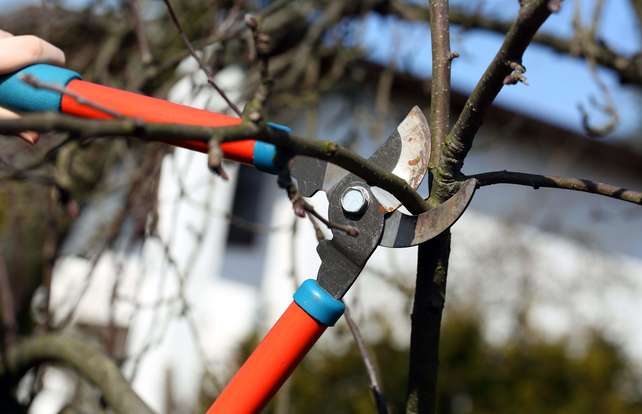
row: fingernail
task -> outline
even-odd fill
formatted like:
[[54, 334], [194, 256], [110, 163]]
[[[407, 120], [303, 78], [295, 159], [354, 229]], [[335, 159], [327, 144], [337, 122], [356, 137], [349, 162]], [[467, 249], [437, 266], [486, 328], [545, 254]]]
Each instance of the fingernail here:
[[19, 136], [26, 141], [31, 144], [35, 144], [38, 140], [39, 139], [39, 135], [37, 132], [31, 131], [20, 132]]

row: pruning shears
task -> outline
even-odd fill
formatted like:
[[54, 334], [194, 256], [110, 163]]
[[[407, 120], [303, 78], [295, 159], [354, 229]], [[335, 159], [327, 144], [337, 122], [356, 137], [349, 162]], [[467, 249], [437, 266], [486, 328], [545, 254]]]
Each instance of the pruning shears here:
[[[413, 246], [435, 237], [450, 227], [465, 211], [475, 191], [476, 183], [474, 179], [464, 180], [457, 193], [445, 202], [419, 215], [408, 215], [398, 210], [401, 203], [387, 192], [371, 186], [362, 178], [330, 163], [312, 158], [296, 156], [289, 169], [303, 197], [309, 197], [322, 190], [329, 200], [328, 219], [332, 222], [357, 229], [356, 235], [332, 228], [333, 239], [320, 241], [317, 250], [322, 262], [316, 280], [308, 279], [301, 284], [294, 294], [293, 301], [208, 410], [208, 414], [256, 413], [266, 404], [325, 330], [340, 318], [345, 308], [342, 299], [360, 274], [369, 258], [378, 246], [401, 248]], [[81, 104], [64, 94], [33, 88], [20, 80], [28, 73], [44, 82], [61, 84], [79, 96], [124, 115], [148, 121], [217, 127], [240, 124], [239, 118], [192, 108], [84, 81], [76, 72], [54, 66], [38, 64], [0, 78], [0, 105], [20, 111], [56, 111], [80, 117], [104, 119], [110, 116]], [[429, 125], [419, 108], [414, 107], [387, 140], [370, 158], [371, 162], [406, 181], [413, 189], [417, 188], [426, 174], [431, 150]], [[264, 171], [276, 173], [274, 160], [277, 150], [273, 145], [259, 141], [249, 140], [223, 144], [221, 149], [226, 158], [253, 165]], [[181, 141], [180, 146], [207, 153], [207, 144], [199, 141]]]

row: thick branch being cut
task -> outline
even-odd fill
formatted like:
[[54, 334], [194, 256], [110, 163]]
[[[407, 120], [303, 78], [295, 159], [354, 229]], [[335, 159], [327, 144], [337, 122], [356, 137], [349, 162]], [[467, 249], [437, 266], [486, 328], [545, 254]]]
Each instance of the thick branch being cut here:
[[119, 120], [103, 121], [82, 119], [53, 113], [25, 115], [22, 119], [0, 120], [0, 134], [14, 134], [26, 130], [41, 132], [59, 131], [71, 133], [80, 138], [94, 137], [125, 136], [166, 141], [176, 143], [186, 140], [196, 140], [207, 142], [214, 138], [222, 143], [247, 139], [255, 139], [274, 144], [287, 154], [309, 156], [333, 163], [361, 177], [370, 185], [379, 187], [389, 192], [399, 200], [412, 212], [424, 211], [425, 201], [406, 181], [333, 142], [313, 139], [306, 139], [292, 135], [287, 135], [266, 127], [248, 122], [233, 126], [219, 128], [155, 123], [146, 123], [135, 120]]
[[477, 179], [479, 187], [497, 184], [512, 184], [529, 186], [535, 189], [542, 188], [554, 188], [585, 192], [609, 197], [637, 204], [642, 206], [642, 192], [634, 191], [612, 185], [585, 179], [541, 175], [509, 171], [495, 171], [474, 175], [470, 177]]
[[0, 364], [0, 378], [8, 376], [19, 379], [30, 369], [45, 363], [51, 363], [62, 364], [74, 369], [81, 377], [89, 381], [99, 389], [105, 401], [114, 412], [125, 414], [133, 413], [142, 414], [152, 414], [153, 412], [141, 398], [136, 394], [113, 361], [94, 346], [90, 345], [84, 340], [61, 334], [49, 334], [51, 335], [35, 336], [13, 346], [6, 356], [6, 364]]

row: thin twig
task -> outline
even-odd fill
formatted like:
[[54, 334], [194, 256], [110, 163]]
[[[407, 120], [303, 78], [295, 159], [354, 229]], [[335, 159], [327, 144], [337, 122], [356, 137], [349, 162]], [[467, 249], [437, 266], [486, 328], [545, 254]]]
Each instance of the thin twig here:
[[[623, 54], [611, 48], [603, 42], [595, 42], [591, 46], [595, 53], [595, 57], [598, 64], [603, 67], [612, 70], [619, 78], [620, 82], [642, 86], [642, 60], [639, 53]], [[503, 19], [469, 10], [464, 7], [457, 7], [450, 10], [449, 16], [451, 24], [458, 25], [467, 29], [478, 29], [503, 35], [510, 30], [512, 22]], [[583, 51], [576, 51], [572, 40], [549, 33], [545, 32], [537, 34], [532, 42], [558, 53], [579, 58], [587, 58]], [[390, 0], [391, 6], [384, 11], [408, 21], [427, 21], [430, 11], [425, 6], [403, 0]], [[555, 6], [553, 0], [551, 0], [548, 7]], [[555, 7], [551, 7], [555, 13]]]
[[311, 213], [307, 213], [307, 218], [308, 216], [309, 220], [313, 226], [315, 232], [315, 236], [318, 242], [319, 241], [325, 240], [325, 236], [317, 220], [313, 214]]
[[604, 103], [599, 103], [595, 97], [591, 96], [589, 101], [593, 107], [609, 118], [600, 126], [596, 126], [591, 123], [590, 116], [582, 103], [578, 104], [578, 109], [580, 113], [582, 125], [586, 133], [592, 137], [602, 137], [607, 135], [614, 131], [619, 124], [620, 118], [608, 87], [606, 83], [601, 79], [598, 71], [596, 59], [596, 48], [595, 46], [598, 42], [597, 35], [603, 13], [604, 0], [597, 0], [594, 6], [590, 25], [588, 29], [582, 24], [581, 13], [581, 4], [580, 0], [576, 0], [573, 21], [573, 26], [575, 30], [575, 37], [573, 41], [578, 49], [577, 53], [581, 53], [586, 56], [586, 62], [591, 76], [602, 95]]
[[360, 333], [358, 326], [352, 318], [348, 305], [346, 303], [344, 313], [344, 317], [347, 323], [363, 362], [370, 382], [370, 387], [377, 410], [377, 414], [387, 414], [388, 410], [378, 373], [372, 357]]
[[308, 216], [315, 228], [315, 232], [318, 240], [324, 239], [323, 235], [314, 219], [318, 220], [330, 229], [341, 231], [352, 237], [356, 237], [360, 234], [356, 227], [332, 222], [325, 218], [314, 209], [314, 207], [305, 200], [300, 193], [292, 180], [289, 170], [285, 168], [278, 174], [278, 183], [279, 187], [285, 190], [292, 204], [295, 215], [302, 218]]
[[149, 43], [145, 34], [144, 27], [141, 15], [140, 9], [140, 5], [139, 0], [128, 0], [128, 4], [131, 14], [136, 35], [138, 47], [141, 55], [141, 59], [144, 64], [148, 64], [152, 62], [153, 58], [149, 47]]
[[496, 171], [477, 174], [469, 177], [478, 180], [478, 187], [499, 184], [511, 184], [529, 186], [535, 189], [542, 188], [554, 188], [585, 192], [604, 196], [637, 204], [642, 206], [642, 192], [634, 191], [604, 183], [584, 179], [554, 176], [541, 175], [510, 171]]
[[229, 176], [223, 167], [222, 161], [223, 157], [223, 153], [218, 140], [213, 138], [209, 141], [208, 148], [208, 168], [214, 173], [226, 181], [229, 180]]
[[315, 210], [311, 204], [301, 198], [300, 199], [306, 212], [310, 214], [330, 229], [335, 229], [343, 232], [352, 237], [356, 237], [360, 234], [356, 227], [332, 222], [326, 219], [319, 213]]
[[199, 56], [186, 34], [175, 12], [170, 0], [164, 0], [165, 3], [171, 18], [181, 37], [185, 45], [188, 49], [191, 55], [196, 61], [200, 68], [203, 70], [207, 77], [207, 81], [219, 94], [226, 102], [231, 109], [240, 117], [242, 113], [238, 106], [234, 104], [226, 94], [216, 83], [214, 79], [214, 74], [211, 69], [207, 66]]
[[48, 90], [62, 94], [70, 97], [80, 104], [86, 106], [103, 113], [113, 118], [118, 119], [124, 118], [123, 115], [113, 110], [91, 101], [74, 92], [63, 86], [44, 82], [31, 75], [27, 74], [20, 78], [26, 83], [35, 88]]

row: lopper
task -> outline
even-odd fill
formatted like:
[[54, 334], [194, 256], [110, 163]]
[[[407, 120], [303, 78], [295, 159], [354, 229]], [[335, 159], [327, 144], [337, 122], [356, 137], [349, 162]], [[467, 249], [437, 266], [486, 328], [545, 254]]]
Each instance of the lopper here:
[[[360, 274], [369, 258], [378, 246], [400, 248], [413, 246], [433, 238], [451, 226], [467, 208], [477, 184], [473, 178], [463, 182], [458, 192], [445, 202], [419, 215], [408, 215], [399, 210], [401, 203], [387, 192], [371, 186], [363, 179], [330, 163], [312, 158], [296, 156], [289, 168], [302, 196], [309, 197], [320, 191], [326, 192], [329, 204], [328, 217], [331, 222], [357, 229], [357, 236], [333, 228], [333, 239], [320, 241], [317, 250], [322, 262], [315, 281], [311, 278], [303, 282], [294, 294], [293, 301], [208, 410], [208, 414], [241, 414], [258, 412], [269, 401], [307, 352], [327, 328], [334, 325], [345, 309], [342, 299]], [[47, 90], [35, 89], [22, 81], [21, 77], [28, 74], [43, 82], [63, 85], [70, 91], [86, 99], [123, 115], [148, 121], [216, 127], [240, 124], [241, 119], [192, 108], [84, 81], [77, 73], [54, 66], [38, 64], [0, 78], [0, 105], [20, 111], [55, 111], [86, 118], [108, 119], [109, 115], [81, 104], [69, 96]], [[426, 174], [430, 151], [430, 129], [421, 111], [415, 106], [380, 148], [370, 157], [370, 161], [407, 182], [413, 189], [417, 188]], [[259, 141], [248, 140], [222, 144], [221, 148], [226, 158], [253, 165], [266, 172], [277, 173], [274, 161], [277, 150], [273, 145]], [[206, 153], [208, 144], [198, 141], [181, 141], [178, 145]], [[287, 132], [287, 127], [271, 124]]]

